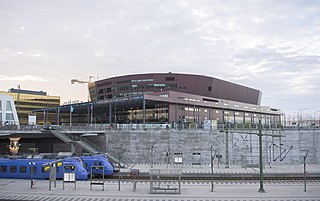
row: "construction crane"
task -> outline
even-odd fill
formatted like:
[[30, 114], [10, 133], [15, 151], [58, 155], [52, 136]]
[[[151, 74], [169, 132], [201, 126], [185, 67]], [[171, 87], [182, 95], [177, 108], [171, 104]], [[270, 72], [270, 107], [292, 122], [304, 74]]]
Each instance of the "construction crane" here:
[[89, 76], [89, 77], [88, 81], [81, 80], [75, 79], [71, 79], [71, 84], [79, 83], [80, 84], [88, 84], [88, 101], [90, 101], [90, 95], [89, 86], [95, 82], [92, 82], [91, 79], [96, 77], [92, 76]]
[[89, 81], [85, 81], [76, 79], [71, 79], [71, 84], [79, 83], [82, 84], [87, 84], [92, 83], [91, 79], [95, 77], [93, 76], [89, 76]]

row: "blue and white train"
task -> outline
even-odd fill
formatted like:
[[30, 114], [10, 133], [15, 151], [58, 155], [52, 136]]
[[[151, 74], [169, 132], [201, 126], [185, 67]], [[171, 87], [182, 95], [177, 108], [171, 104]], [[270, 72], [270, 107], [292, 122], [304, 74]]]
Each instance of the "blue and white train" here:
[[[0, 178], [5, 178], [34, 179], [49, 179], [48, 164], [53, 163], [56, 159], [28, 158], [23, 159], [19, 158], [15, 159], [7, 158], [0, 158]], [[56, 179], [63, 179], [63, 174], [65, 166], [73, 166], [77, 180], [87, 180], [91, 170], [92, 165], [99, 166], [104, 166], [104, 175], [112, 175], [114, 171], [113, 166], [109, 162], [106, 156], [102, 155], [98, 155], [94, 156], [68, 157], [61, 159], [62, 163], [61, 166], [57, 166], [56, 172], [57, 170]], [[95, 171], [94, 174], [102, 174], [101, 169], [92, 169]], [[33, 167], [33, 171], [31, 175], [31, 167]]]
[[90, 174], [92, 169], [93, 172], [92, 173], [95, 175], [102, 175], [102, 169], [91, 168], [93, 167], [91, 166], [103, 166], [104, 174], [105, 176], [109, 176], [113, 175], [114, 171], [114, 168], [108, 160], [106, 156], [104, 155], [95, 155], [91, 156], [80, 156], [80, 157], [83, 162], [85, 167], [89, 174]]

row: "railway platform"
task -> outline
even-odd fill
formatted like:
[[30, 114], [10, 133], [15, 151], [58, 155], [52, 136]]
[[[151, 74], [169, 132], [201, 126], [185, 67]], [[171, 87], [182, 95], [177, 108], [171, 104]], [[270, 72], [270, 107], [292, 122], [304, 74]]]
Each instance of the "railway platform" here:
[[90, 181], [79, 181], [75, 190], [72, 184], [62, 187], [62, 181], [57, 181], [57, 186], [49, 191], [47, 180], [37, 180], [35, 185], [31, 190], [30, 185], [30, 180], [8, 179], [0, 179], [0, 200], [13, 200], [64, 201], [208, 201], [212, 200], [223, 201], [287, 201], [320, 201], [320, 181], [309, 181], [306, 193], [304, 190], [302, 181], [297, 181], [293, 182], [283, 181], [265, 182], [264, 189], [266, 193], [258, 193], [259, 181], [244, 182], [236, 181], [226, 181], [214, 182], [214, 191], [211, 193], [211, 186], [210, 182], [187, 182], [183, 181], [181, 185], [181, 194], [149, 194], [149, 188], [150, 186], [148, 181], [141, 181], [137, 183], [135, 192], [133, 192], [133, 186], [132, 181], [121, 181], [119, 190], [119, 184], [117, 180], [107, 180], [103, 191], [99, 186], [94, 187], [90, 190]]
[[[30, 188], [30, 180], [26, 179], [0, 179], [0, 200], [37, 200], [42, 201], [46, 200], [51, 201], [209, 201], [213, 200], [220, 201], [287, 201], [320, 201], [320, 180], [307, 180], [306, 192], [304, 189], [304, 184], [303, 180], [292, 181], [288, 180], [264, 180], [264, 187], [265, 193], [259, 193], [259, 180], [254, 180], [250, 181], [244, 180], [215, 180], [213, 193], [211, 190], [211, 182], [200, 180], [187, 180], [181, 181], [181, 194], [150, 194], [150, 184], [148, 180], [137, 180], [135, 191], [133, 180], [121, 179], [120, 184], [118, 179], [107, 179], [104, 183], [104, 190], [99, 186], [90, 186], [90, 181], [77, 181], [75, 189], [74, 184], [65, 184], [63, 190], [63, 181], [58, 180], [56, 187], [49, 190], [49, 180], [37, 180], [34, 187]], [[303, 166], [298, 165], [292, 166], [281, 165], [265, 168], [265, 172], [278, 173], [299, 173], [303, 172]], [[226, 168], [220, 166], [219, 168], [215, 167], [213, 172], [216, 174], [222, 173], [239, 174], [245, 172], [249, 174], [259, 170], [256, 168], [243, 168], [239, 166], [233, 166]], [[184, 173], [196, 172], [197, 174], [210, 172], [211, 166], [205, 166], [197, 167], [190, 165], [184, 165], [180, 167]], [[147, 173], [150, 169], [150, 164], [137, 164], [126, 169], [120, 171], [129, 173], [132, 168], [138, 169], [142, 173]], [[307, 169], [309, 173], [320, 174], [320, 165], [310, 165]], [[152, 168], [167, 168], [167, 165], [154, 164]], [[168, 181], [167, 186], [174, 185], [176, 181]]]

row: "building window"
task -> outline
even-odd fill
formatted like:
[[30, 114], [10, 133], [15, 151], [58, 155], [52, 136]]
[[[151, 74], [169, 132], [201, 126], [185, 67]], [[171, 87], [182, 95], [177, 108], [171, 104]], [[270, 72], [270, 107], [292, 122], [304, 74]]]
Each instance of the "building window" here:
[[173, 77], [166, 77], [166, 81], [174, 81], [176, 79]]
[[220, 101], [213, 99], [203, 98], [203, 101], [206, 102], [213, 102], [218, 103]]
[[13, 121], [14, 120], [13, 113], [6, 113], [6, 121]]
[[208, 91], [211, 91], [212, 89], [212, 87], [210, 85], [208, 88]]
[[12, 108], [11, 103], [12, 102], [8, 101], [6, 103], [6, 111], [12, 112]]

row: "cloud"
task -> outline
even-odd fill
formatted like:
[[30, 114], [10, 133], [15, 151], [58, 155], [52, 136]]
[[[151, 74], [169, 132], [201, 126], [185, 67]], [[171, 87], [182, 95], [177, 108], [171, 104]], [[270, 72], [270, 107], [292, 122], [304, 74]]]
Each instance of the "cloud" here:
[[0, 80], [3, 81], [25, 81], [23, 82], [27, 81], [42, 82], [47, 82], [47, 80], [41, 77], [34, 76], [30, 75], [18, 76], [10, 76], [0, 75]]
[[[249, 86], [263, 91], [263, 102], [276, 107], [299, 108], [302, 100], [314, 108], [318, 107], [315, 101], [320, 98], [317, 93], [320, 89], [319, 77], [320, 45], [320, 4], [316, 1], [260, 1], [250, 0], [246, 1], [174, 0], [152, 1], [148, 0], [116, 1], [109, 0], [99, 1], [71, 0], [58, 2], [30, 0], [32, 1], [0, 1], [0, 57], [0, 65], [5, 67], [2, 72], [8, 77], [0, 77], [1, 81], [25, 79], [30, 81], [34, 79], [57, 80], [60, 84], [57, 90], [58, 83], [52, 86], [57, 93], [61, 93], [62, 99], [70, 100], [79, 94], [66, 93], [62, 84], [71, 78], [86, 77], [93, 75], [101, 77], [134, 73], [155, 72], [175, 72], [203, 74]], [[28, 76], [18, 76], [22, 72], [28, 72]], [[32, 75], [35, 78], [25, 78]]]

